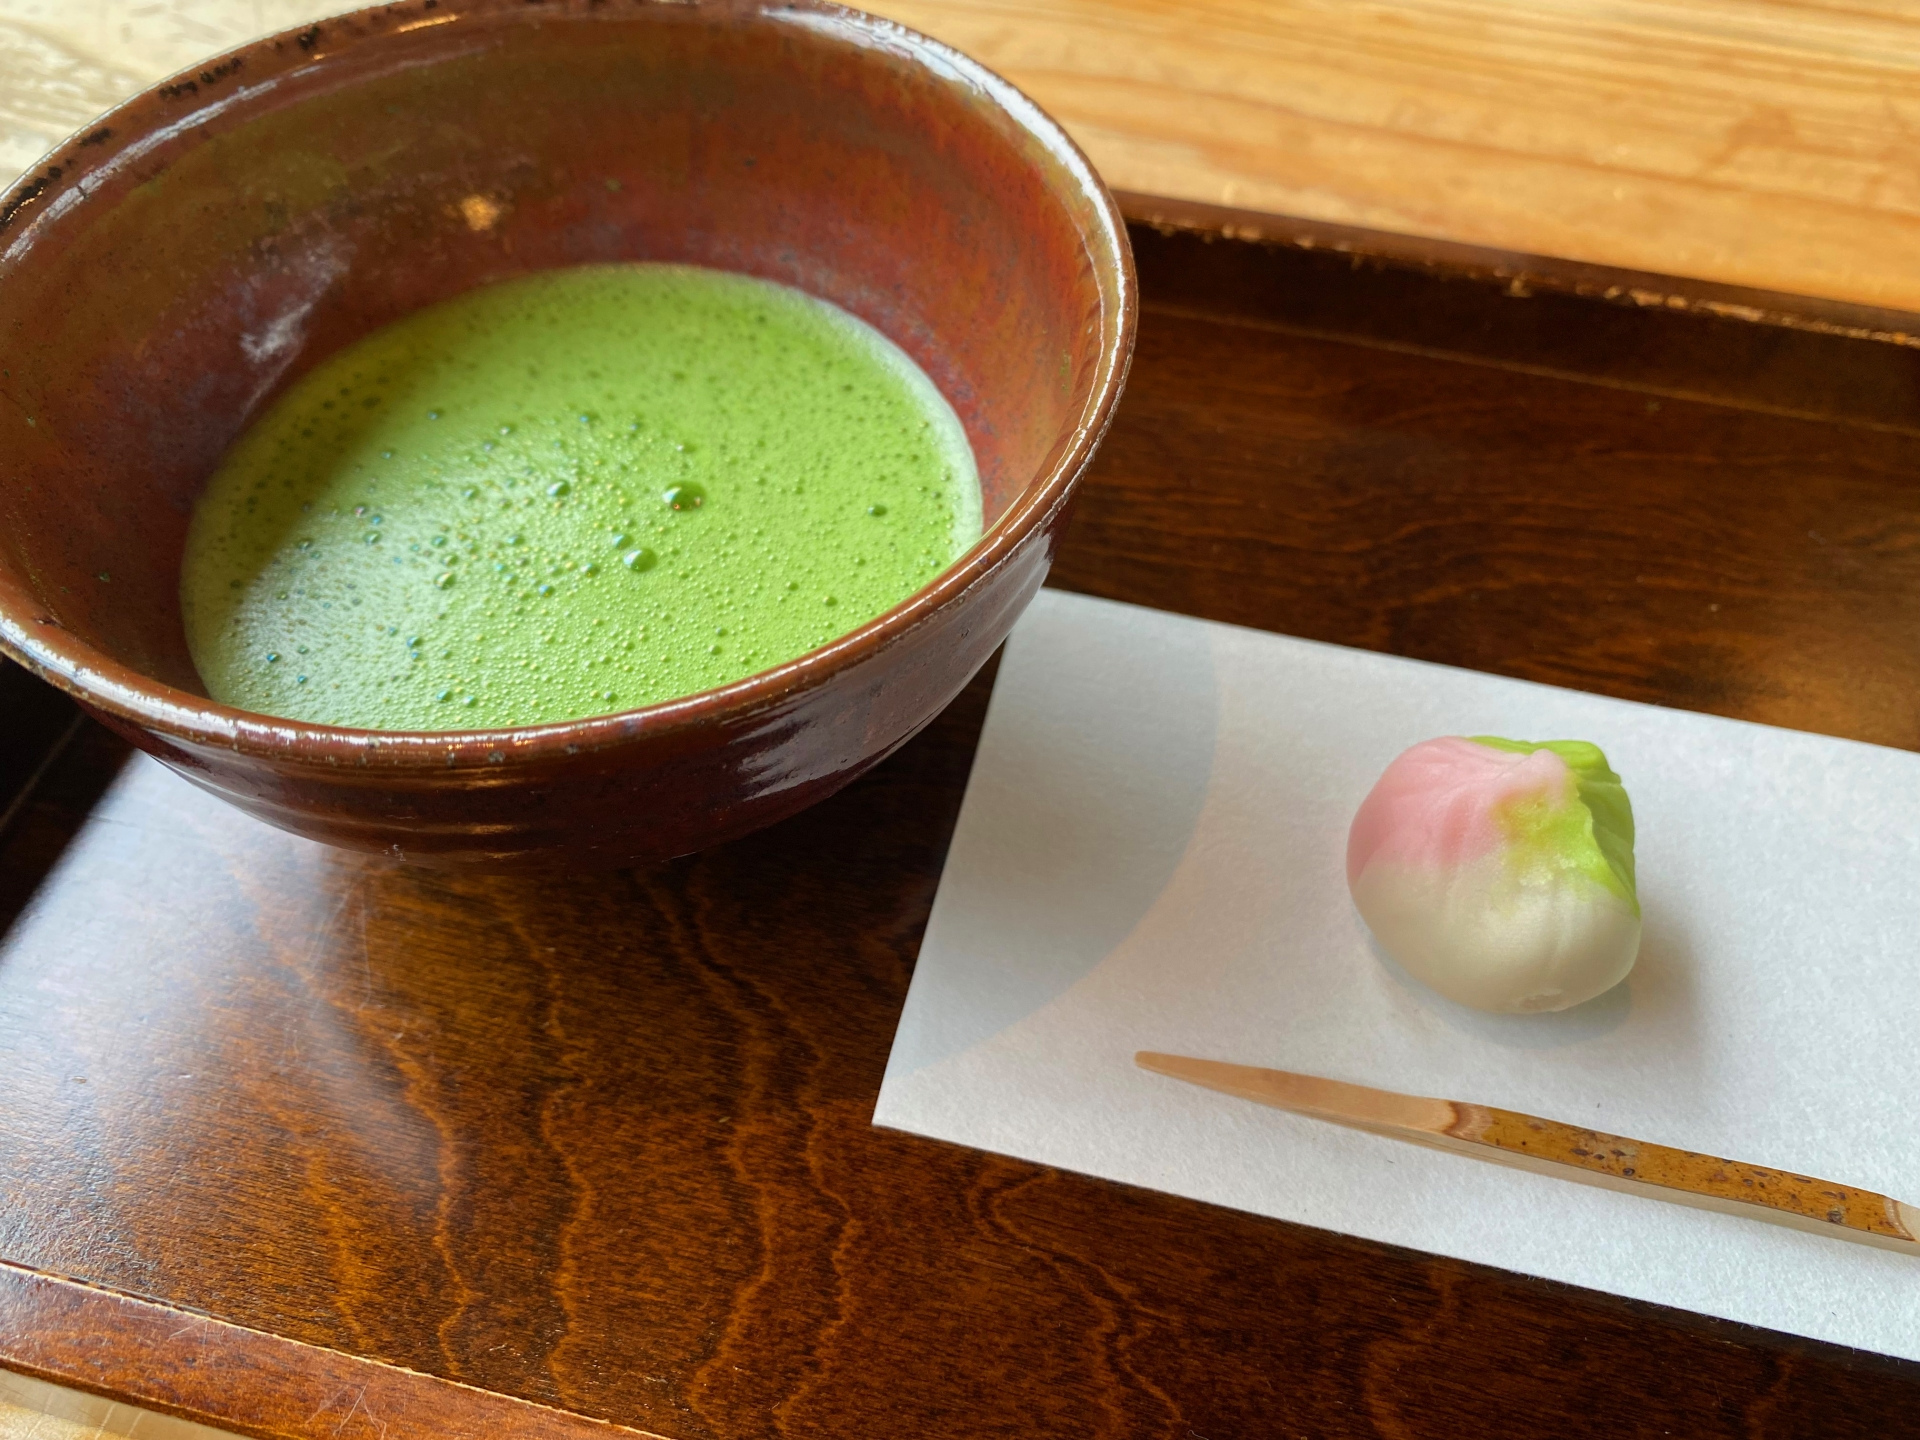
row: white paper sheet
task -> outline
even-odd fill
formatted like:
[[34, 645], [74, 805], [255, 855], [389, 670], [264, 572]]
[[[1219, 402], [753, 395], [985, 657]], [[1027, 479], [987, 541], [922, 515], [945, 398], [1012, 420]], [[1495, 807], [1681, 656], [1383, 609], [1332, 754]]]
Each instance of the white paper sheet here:
[[[1336, 1128], [1138, 1071], [1131, 1054], [1154, 1048], [1501, 1106], [1920, 1199], [1920, 755], [1619, 701], [1044, 591], [1011, 638], [875, 1115], [876, 1123], [1268, 1215], [1920, 1360], [1920, 1259], [1593, 1188]], [[1636, 812], [1645, 940], [1637, 969], [1616, 991], [1558, 1016], [1498, 1017], [1462, 1009], [1418, 985], [1379, 954], [1349, 902], [1342, 864], [1352, 812], [1389, 760], [1419, 739], [1464, 732], [1597, 741], [1625, 780]]]

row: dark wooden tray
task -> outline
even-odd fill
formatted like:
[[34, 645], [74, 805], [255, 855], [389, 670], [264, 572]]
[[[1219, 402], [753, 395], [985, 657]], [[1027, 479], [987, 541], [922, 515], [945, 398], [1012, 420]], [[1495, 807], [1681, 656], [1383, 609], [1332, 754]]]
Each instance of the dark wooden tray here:
[[[262, 828], [83, 725], [53, 696], [15, 672], [0, 677], [8, 795], [45, 769], [0, 840], [0, 1364], [261, 1436], [587, 1435], [599, 1419], [670, 1437], [1091, 1435], [1121, 1437], [1888, 1436], [1920, 1434], [1920, 1367], [1192, 1203], [871, 1128], [869, 1117], [992, 683], [984, 674], [921, 739], [845, 793], [771, 832], [645, 872], [552, 879], [453, 879], [328, 850]], [[1784, 297], [1762, 324], [1576, 276], [1557, 290], [1448, 251], [1344, 237], [1350, 253], [1136, 226], [1145, 307], [1133, 380], [1055, 569], [1056, 585], [1290, 633], [1660, 703], [1920, 749], [1920, 350], [1807, 321]]]

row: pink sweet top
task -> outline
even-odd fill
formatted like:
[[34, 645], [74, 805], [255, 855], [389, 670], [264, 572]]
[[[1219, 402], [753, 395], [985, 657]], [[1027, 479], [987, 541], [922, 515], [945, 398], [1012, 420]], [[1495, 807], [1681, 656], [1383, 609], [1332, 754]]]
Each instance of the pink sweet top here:
[[1516, 802], [1543, 801], [1556, 808], [1573, 800], [1578, 782], [1565, 760], [1548, 749], [1520, 755], [1457, 736], [1424, 741], [1403, 753], [1388, 768], [1358, 810], [1348, 837], [1347, 876], [1351, 886], [1375, 858], [1418, 870], [1453, 870], [1500, 850], [1510, 839], [1500, 819]]

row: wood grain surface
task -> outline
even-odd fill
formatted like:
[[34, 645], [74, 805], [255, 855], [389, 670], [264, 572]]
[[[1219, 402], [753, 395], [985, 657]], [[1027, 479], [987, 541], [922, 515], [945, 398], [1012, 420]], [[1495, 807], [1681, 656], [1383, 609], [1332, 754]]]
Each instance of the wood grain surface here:
[[[382, 1440], [389, 1435], [432, 1437], [436, 1440], [658, 1440], [641, 1432], [234, 1325], [213, 1317], [104, 1291], [81, 1283], [0, 1264], [0, 1335], [12, 1374], [0, 1371], [0, 1394], [33, 1394], [32, 1373], [52, 1373], [95, 1391], [94, 1403], [42, 1387], [36, 1397], [45, 1420], [78, 1419], [95, 1435], [122, 1433], [152, 1440], [213, 1440], [229, 1432], [198, 1423], [210, 1415], [248, 1435], [265, 1437], [323, 1435], [348, 1440]], [[98, 1404], [101, 1397], [135, 1395], [157, 1410]]]
[[0, 1371], [0, 1440], [124, 1440], [227, 1440], [234, 1432], [220, 1430], [7, 1371]]
[[[1920, 1367], [1284, 1224], [874, 1129], [868, 1120], [990, 691], [984, 674], [926, 733], [849, 791], [769, 832], [652, 870], [557, 879], [442, 877], [328, 850], [262, 828], [88, 727], [47, 774], [0, 843], [0, 1258], [295, 1342], [684, 1440], [769, 1436], [1427, 1437], [1920, 1436]], [[1920, 401], [1911, 350], [1458, 282], [1347, 258], [1135, 230], [1146, 310], [1132, 383], [1055, 569], [1058, 584], [1203, 616], [1640, 699], [1920, 748], [1920, 655], [1911, 618], [1920, 599]], [[0, 1362], [165, 1407], [169, 1396], [124, 1341], [0, 1324]], [[260, 1418], [280, 1383], [234, 1351], [229, 1386], [192, 1413], [255, 1435], [329, 1435], [338, 1416]]]
[[[952, 43], [1007, 75], [1060, 118], [1138, 215], [1167, 198], [1605, 266], [1898, 309], [1920, 310], [1920, 12], [1891, 0], [1365, 0], [873, 0], [873, 8]], [[256, 35], [346, 8], [331, 0], [0, 0], [0, 178], [9, 178], [100, 110], [170, 72]]]
[[1183, 0], [880, 0], [881, 11], [951, 42], [1017, 82], [1067, 125], [1114, 189], [1708, 280], [1908, 309], [1920, 308], [1920, 183], [1912, 128], [1920, 118], [1920, 16], [1909, 5], [1769, 0]]

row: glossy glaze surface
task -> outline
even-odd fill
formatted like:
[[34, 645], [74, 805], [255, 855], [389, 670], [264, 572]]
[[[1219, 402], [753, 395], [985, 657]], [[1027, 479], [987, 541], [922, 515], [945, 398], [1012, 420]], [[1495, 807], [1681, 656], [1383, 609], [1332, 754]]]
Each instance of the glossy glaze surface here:
[[[830, 6], [524, 4], [419, 0], [268, 39], [130, 101], [0, 200], [0, 397], [0, 645], [76, 694], [126, 736], [254, 814], [331, 842], [445, 864], [612, 863], [689, 851], [790, 813], [858, 775], [923, 725], [982, 663], [1045, 575], [1070, 491], [1105, 427], [1132, 342], [1131, 262], [1109, 198], [1068, 141], [1022, 98], [955, 54], [892, 25]], [[480, 282], [562, 264], [625, 259], [688, 261], [760, 275], [832, 300], [900, 344], [953, 402], [978, 459], [988, 533], [967, 557], [914, 599], [805, 659], [693, 699], [581, 724], [437, 737], [333, 731], [252, 717], [206, 700], [173, 601], [187, 517], [210, 468], [260, 407], [316, 361], [385, 322]]]

